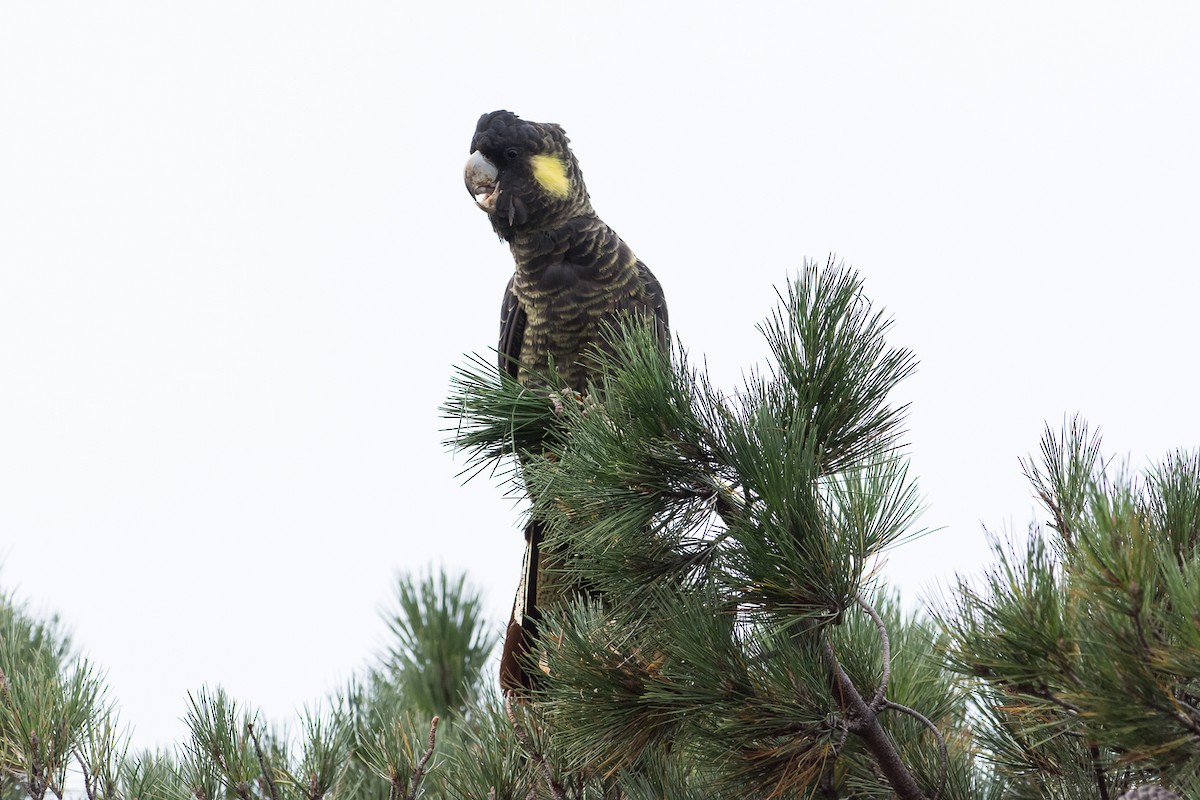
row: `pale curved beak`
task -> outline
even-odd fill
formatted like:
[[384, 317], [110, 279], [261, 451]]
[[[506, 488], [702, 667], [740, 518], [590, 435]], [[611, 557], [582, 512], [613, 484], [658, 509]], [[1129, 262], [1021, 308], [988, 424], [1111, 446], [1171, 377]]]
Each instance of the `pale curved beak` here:
[[473, 151], [464, 167], [464, 178], [466, 187], [475, 200], [477, 206], [488, 213], [492, 213], [495, 209], [497, 198], [499, 194], [498, 179], [498, 168], [478, 151]]

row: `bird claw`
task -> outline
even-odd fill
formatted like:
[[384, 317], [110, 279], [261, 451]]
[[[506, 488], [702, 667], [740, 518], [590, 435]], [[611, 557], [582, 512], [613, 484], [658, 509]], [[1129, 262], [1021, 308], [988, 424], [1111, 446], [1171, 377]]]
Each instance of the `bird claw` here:
[[586, 416], [591, 412], [603, 415], [605, 412], [604, 405], [592, 396], [589, 395], [580, 397], [579, 401], [581, 408], [581, 415]]
[[581, 410], [581, 413], [586, 414], [588, 406], [587, 397], [570, 389], [564, 389], [558, 392], [550, 392], [549, 397], [552, 403], [555, 414], [561, 416], [565, 411], [565, 407], [564, 403], [569, 400], [574, 402]]

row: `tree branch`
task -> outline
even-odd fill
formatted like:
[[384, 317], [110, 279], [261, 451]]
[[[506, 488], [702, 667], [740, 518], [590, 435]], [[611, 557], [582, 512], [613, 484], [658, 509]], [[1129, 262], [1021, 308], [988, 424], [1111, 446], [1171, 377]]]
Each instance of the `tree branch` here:
[[927, 800], [915, 778], [903, 763], [893, 743], [878, 721], [878, 715], [865, 701], [841, 666], [826, 635], [822, 641], [822, 650], [831, 670], [833, 681], [832, 688], [834, 696], [841, 707], [849, 730], [861, 738], [900, 800]]
[[73, 753], [80, 766], [82, 774], [85, 792], [88, 800], [96, 800], [94, 782], [93, 778], [89, 772], [83, 758], [78, 749], [75, 749]]
[[922, 714], [914, 709], [889, 700], [885, 700], [885, 707], [910, 715], [917, 719], [932, 731], [938, 743], [941, 771], [938, 787], [932, 800], [938, 800], [944, 790], [948, 778], [949, 766], [948, 752], [944, 737], [934, 723]]
[[23, 782], [33, 800], [42, 800], [48, 787], [48, 778], [43, 776], [44, 766], [40, 754], [40, 741], [36, 733], [31, 733], [29, 738], [30, 744], [30, 760], [26, 771], [30, 780]]
[[412, 774], [409, 791], [405, 800], [415, 800], [421, 783], [425, 775], [426, 767], [434, 751], [436, 742], [436, 731], [440, 720], [439, 716], [433, 716], [431, 723], [427, 749], [415, 767]]
[[565, 790], [555, 777], [552, 769], [546, 760], [543, 754], [534, 748], [527, 732], [517, 718], [513, 709], [511, 697], [505, 697], [505, 708], [508, 718], [520, 745], [539, 768], [546, 784], [555, 800], [568, 800]]
[[886, 692], [890, 681], [890, 662], [891, 658], [890, 641], [886, 627], [882, 619], [875, 609], [859, 594], [856, 597], [856, 602], [871, 618], [874, 622], [881, 639], [882, 653], [882, 673], [879, 686], [869, 705], [872, 710], [877, 712], [887, 704]]
[[258, 762], [268, 789], [271, 800], [278, 800], [278, 796], [276, 786], [266, 762], [265, 756], [253, 726], [252, 722], [247, 721], [246, 726], [248, 732], [252, 740]]

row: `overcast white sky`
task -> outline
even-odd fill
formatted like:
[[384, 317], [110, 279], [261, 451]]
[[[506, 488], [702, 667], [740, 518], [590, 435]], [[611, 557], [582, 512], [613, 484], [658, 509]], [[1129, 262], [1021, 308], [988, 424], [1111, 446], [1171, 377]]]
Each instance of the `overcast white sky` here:
[[766, 350], [754, 328], [803, 259], [835, 252], [862, 271], [869, 295], [897, 318], [891, 342], [914, 349], [922, 364], [895, 399], [911, 403], [911, 457], [928, 509], [921, 523], [941, 530], [892, 554], [884, 576], [912, 597], [988, 559], [980, 527], [1022, 531], [1036, 512], [1016, 459], [1036, 449], [1042, 424], [1079, 410], [1105, 431], [1106, 449], [1142, 467], [1172, 448], [1199, 446], [1196, 298], [1200, 295], [1200, 7], [1192, 3], [802, 3], [758, 11], [698, 3], [35, 3], [0, 3], [0, 583], [38, 608], [58, 611], [107, 678], [139, 745], [180, 738], [186, 691], [216, 682], [280, 719], [334, 689], [386, 641], [377, 610], [389, 600], [394, 573], [440, 563], [470, 573], [499, 626], [507, 614], [522, 551], [516, 508], [487, 480], [461, 487], [437, 415], [454, 364], [495, 344], [499, 300], [512, 261], [464, 190], [460, 173], [477, 116], [498, 107], [566, 127], [598, 211], [656, 272], [667, 292], [674, 330], [729, 388]]

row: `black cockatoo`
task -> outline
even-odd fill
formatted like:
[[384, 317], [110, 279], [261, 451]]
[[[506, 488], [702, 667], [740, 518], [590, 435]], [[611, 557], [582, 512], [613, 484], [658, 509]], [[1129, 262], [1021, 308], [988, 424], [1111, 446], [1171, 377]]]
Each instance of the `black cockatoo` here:
[[[484, 114], [476, 126], [465, 171], [465, 183], [479, 208], [486, 212], [496, 233], [509, 244], [516, 268], [503, 294], [498, 352], [500, 368], [531, 389], [540, 388], [539, 373], [546, 374], [552, 365], [566, 386], [583, 395], [589, 380], [589, 351], [604, 346], [604, 329], [625, 314], [638, 315], [653, 324], [662, 348], [669, 348], [667, 309], [660, 283], [624, 242], [594, 212], [579, 166], [560, 125], [529, 122], [503, 110]], [[500, 674], [502, 688], [509, 693], [530, 688], [534, 681], [526, 668], [540, 616], [539, 609], [561, 597], [564, 587], [554, 585], [556, 555], [543, 545], [543, 523], [533, 518], [525, 527], [526, 551], [523, 572], [503, 649]]]

